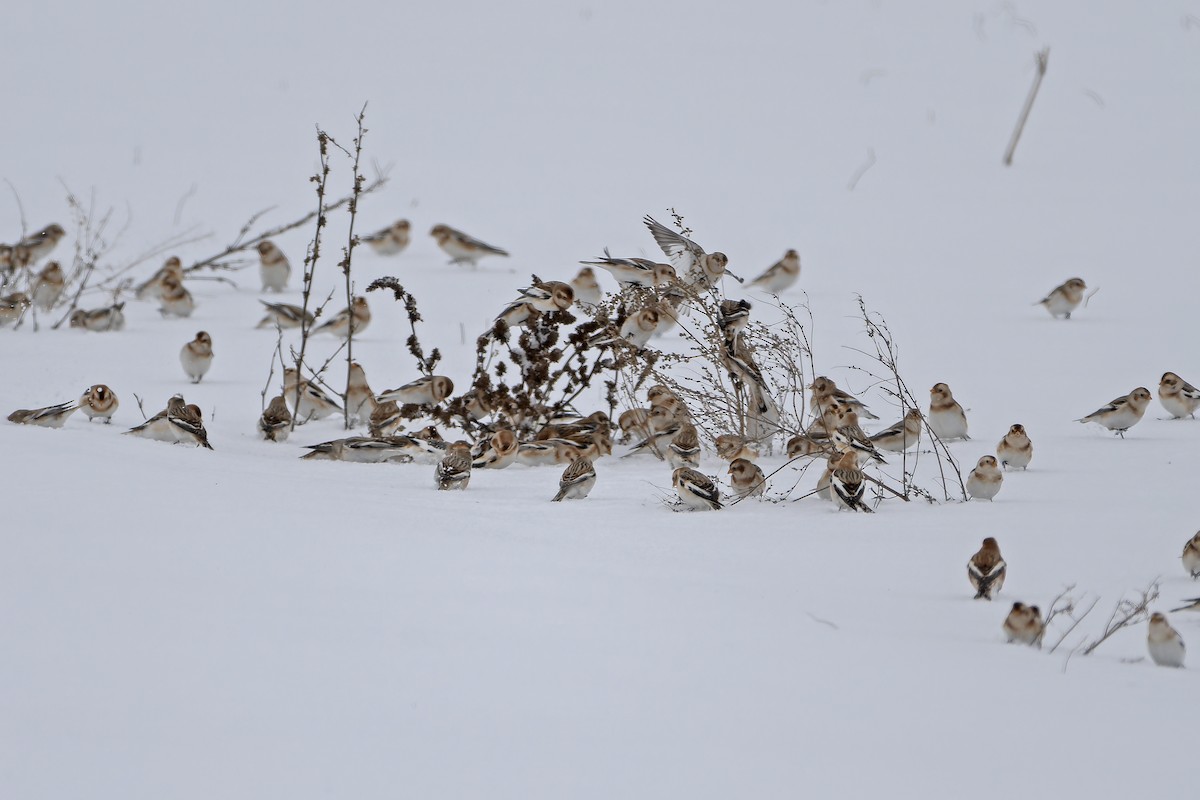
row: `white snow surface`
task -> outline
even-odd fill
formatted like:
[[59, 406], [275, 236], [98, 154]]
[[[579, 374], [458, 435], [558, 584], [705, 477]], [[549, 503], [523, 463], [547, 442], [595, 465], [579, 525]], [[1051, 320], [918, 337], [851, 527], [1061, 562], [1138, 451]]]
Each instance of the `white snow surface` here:
[[[1089, 657], [1065, 652], [1098, 634], [1117, 599], [1161, 576], [1160, 611], [1200, 592], [1177, 558], [1196, 527], [1200, 422], [1168, 420], [1157, 400], [1124, 440], [1072, 421], [1170, 370], [1200, 381], [1194, 330], [1200, 76], [1200, 8], [1194, 4], [976, 3], [464, 3], [448, 4], [208, 3], [181, 8], [121, 1], [64, 10], [30, 2], [9, 9], [0, 65], [11, 78], [3, 176], [18, 190], [31, 229], [56, 220], [73, 232], [60, 180], [130, 225], [106, 263], [116, 266], [194, 224], [216, 236], [178, 250], [185, 263], [217, 252], [252, 212], [274, 205], [264, 224], [286, 222], [311, 208], [316, 122], [347, 144], [367, 100], [367, 157], [392, 165], [390, 185], [361, 204], [360, 233], [410, 217], [415, 243], [395, 259], [356, 251], [355, 283], [395, 274], [421, 301], [423, 342], [446, 353], [440, 372], [468, 385], [474, 337], [531, 274], [569, 280], [581, 258], [655, 253], [640, 216], [678, 208], [702, 245], [729, 253], [731, 270], [750, 277], [796, 246], [804, 274], [783, 300], [812, 306], [816, 368], [862, 396], [889, 425], [900, 413], [851, 366], [864, 364], [855, 294], [887, 319], [901, 348], [901, 369], [918, 396], [945, 380], [968, 411], [973, 439], [950, 446], [966, 472], [1017, 421], [1028, 428], [1036, 454], [991, 503], [882, 503], [873, 516], [839, 513], [822, 501], [740, 503], [719, 513], [671, 513], [669, 468], [651, 459], [602, 459], [588, 500], [551, 504], [560, 468], [476, 472], [466, 492], [435, 492], [431, 466], [300, 462], [302, 446], [343, 435], [334, 419], [303, 426], [285, 445], [260, 442], [254, 431], [275, 334], [260, 330], [256, 266], [235, 277], [241, 287], [189, 280], [199, 305], [192, 319], [163, 321], [151, 304], [129, 301], [125, 332], [0, 330], [0, 412], [68, 401], [97, 381], [113, 387], [122, 403], [111, 427], [74, 415], [61, 431], [0, 424], [5, 506], [0, 536], [0, 795], [13, 798], [618, 797], [1062, 797], [1191, 796], [1197, 657], [1187, 670], [1158, 669], [1146, 657], [1144, 624], [1121, 632]], [[1100, 604], [1055, 654], [1004, 643], [1000, 625], [1014, 599], [1044, 606], [1069, 583]], [[402, 307], [372, 292], [373, 323], [354, 348], [376, 391], [416, 378]], [[176, 392], [203, 408], [214, 452], [118, 435]], [[472, 272], [447, 265], [426, 231], [442, 221], [511, 251]], [[964, 565], [986, 535], [997, 536], [1010, 570], [997, 602], [973, 601]], [[1068, 322], [1053, 320], [1032, 302], [1075, 274], [1102, 290]], [[1044, 45], [1051, 46], [1049, 70], [1010, 169], [1000, 159]], [[188, 384], [176, 354], [199, 329], [213, 334], [216, 362], [201, 385]], [[333, 214], [317, 284], [334, 290], [346, 218]], [[11, 193], [0, 191], [0, 242], [20, 238], [20, 212]], [[277, 240], [297, 268], [313, 230], [308, 226]], [[1200, 617], [1178, 613], [1171, 624], [1200, 648]], [[349, 188], [349, 164], [335, 158], [331, 192]], [[773, 497], [794, 483], [790, 466], [773, 479]], [[707, 452], [701, 469], [723, 476], [724, 465]], [[877, 162], [846, 188], [871, 149]]]

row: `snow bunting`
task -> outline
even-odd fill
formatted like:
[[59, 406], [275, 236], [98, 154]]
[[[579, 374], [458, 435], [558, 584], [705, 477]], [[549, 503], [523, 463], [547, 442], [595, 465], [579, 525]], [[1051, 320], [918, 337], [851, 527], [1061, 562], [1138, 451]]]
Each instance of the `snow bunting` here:
[[582, 305], [596, 305], [603, 301], [603, 294], [594, 272], [590, 267], [582, 267], [570, 284], [575, 294], [576, 302]]
[[1002, 588], [1006, 574], [1006, 564], [1001, 555], [996, 538], [988, 537], [983, 540], [981, 548], [972, 556], [967, 566], [968, 577], [972, 586], [976, 591], [975, 599], [993, 600]]
[[497, 431], [488, 439], [483, 441], [478, 453], [474, 455], [472, 467], [478, 469], [503, 469], [515, 462], [519, 451], [519, 443], [515, 434], [510, 429], [502, 429]]
[[291, 270], [289, 261], [280, 249], [271, 240], [264, 240], [257, 245], [260, 261], [260, 276], [262, 284], [262, 291], [269, 291], [281, 292], [286, 289]]
[[349, 414], [350, 425], [357, 425], [369, 420], [371, 414], [376, 406], [375, 397], [367, 381], [365, 371], [359, 363], [355, 361], [350, 364], [348, 371], [348, 378], [345, 401]]
[[904, 452], [917, 444], [921, 434], [923, 417], [919, 409], [910, 409], [902, 420], [887, 428], [869, 437], [872, 444], [880, 449], [892, 452]]
[[53, 406], [35, 409], [20, 409], [11, 413], [8, 417], [9, 421], [19, 424], [26, 424], [51, 428], [61, 428], [73, 412], [79, 408], [78, 404], [70, 402]]
[[831, 379], [820, 375], [807, 387], [812, 393], [809, 400], [809, 409], [815, 415], [820, 416], [831, 406], [836, 403], [848, 406], [859, 415], [868, 419], [878, 419], [862, 402], [852, 395], [838, 388], [835, 382]]
[[559, 491], [551, 501], [561, 501], [565, 499], [582, 499], [587, 497], [596, 482], [596, 475], [593, 464], [587, 458], [578, 458], [567, 466], [560, 479]]
[[707, 253], [695, 242], [668, 228], [647, 215], [643, 220], [658, 245], [671, 260], [676, 272], [682, 274], [687, 283], [694, 288], [703, 289], [714, 286], [724, 275], [728, 261], [727, 256], [722, 252]]
[[628, 342], [640, 350], [646, 347], [650, 339], [654, 335], [660, 321], [660, 313], [656, 307], [648, 307], [628, 316], [622, 324], [619, 333], [620, 338]]
[[141, 424], [125, 432], [127, 434], [159, 441], [174, 443], [178, 441], [174, 426], [168, 418], [173, 415], [177, 416], [185, 409], [186, 402], [182, 394], [176, 394], [168, 400], [166, 408], [151, 417]]
[[400, 411], [399, 405], [393, 401], [381, 402], [377, 402], [373, 411], [369, 414], [368, 427], [369, 436], [377, 437], [392, 435], [406, 422]]
[[469, 458], [457, 453], [450, 453], [444, 457], [435, 469], [435, 484], [438, 490], [465, 490], [468, 486], [471, 474], [471, 463]]
[[213, 450], [204, 427], [200, 408], [194, 404], [188, 404], [174, 414], [168, 413], [167, 420], [175, 429], [176, 442], [192, 444]]
[[786, 453], [790, 459], [806, 456], [814, 456], [824, 454], [828, 451], [828, 443], [820, 441], [804, 433], [791, 437], [786, 444]]
[[744, 330], [749, 321], [752, 304], [744, 300], [725, 300], [720, 303], [718, 308], [720, 316], [718, 322], [724, 335], [727, 339], [734, 335], [739, 334]]
[[1082, 302], [1087, 288], [1085, 282], [1079, 278], [1071, 278], [1051, 291], [1046, 297], [1034, 305], [1043, 305], [1053, 317], [1069, 319], [1071, 314]]
[[194, 298], [184, 286], [182, 281], [172, 275], [168, 275], [161, 281], [161, 290], [159, 296], [159, 311], [162, 316], [185, 318], [190, 316], [195, 308]]
[[11, 259], [15, 266], [29, 267], [54, 250], [59, 240], [65, 235], [65, 231], [59, 224], [51, 224], [21, 239], [13, 248]]
[[657, 263], [647, 259], [637, 258], [617, 258], [611, 256], [609, 250], [605, 247], [604, 256], [593, 261], [583, 261], [579, 263], [586, 267], [599, 267], [608, 271], [621, 286], [639, 286], [651, 288], [673, 284], [677, 279], [675, 268], [669, 264]]
[[766, 479], [763, 470], [751, 461], [744, 458], [737, 458], [732, 461], [726, 473], [731, 476], [730, 481], [733, 493], [739, 497], [763, 496], [766, 488]]
[[618, 418], [618, 427], [622, 434], [621, 442], [629, 442], [632, 438], [645, 439], [650, 435], [651, 431], [649, 424], [651, 409], [643, 408], [635, 408], [622, 412]]
[[997, 457], [1005, 469], [1010, 467], [1026, 469], [1032, 458], [1032, 444], [1022, 424], [1013, 424], [998, 444], [996, 450]]
[[1161, 378], [1158, 390], [1159, 399], [1164, 408], [1175, 418], [1190, 417], [1195, 419], [1195, 413], [1200, 406], [1200, 391], [1173, 372], [1165, 372]]
[[1181, 637], [1170, 625], [1164, 613], [1157, 612], [1151, 615], [1148, 626], [1147, 644], [1150, 655], [1155, 665], [1180, 668], [1184, 666], [1185, 646]]
[[686, 467], [681, 467], [674, 470], [672, 477], [673, 485], [681, 501], [689, 508], [695, 510], [720, 510], [722, 506], [718, 489], [712, 480], [696, 470]]
[[1012, 608], [1003, 623], [1002, 627], [1008, 642], [1017, 642], [1028, 645], [1040, 645], [1044, 631], [1044, 627], [1039, 608], [1035, 606], [1027, 606], [1020, 602], [1014, 602]]
[[125, 319], [123, 313], [124, 302], [119, 302], [112, 306], [91, 310], [77, 309], [71, 314], [69, 324], [70, 328], [82, 328], [94, 332], [121, 331], [125, 325]]
[[32, 285], [32, 299], [34, 304], [43, 311], [49, 311], [59, 299], [65, 287], [65, 275], [58, 261], [51, 261], [39, 272]]
[[830, 410], [833, 421], [830, 437], [836, 447], [842, 451], [855, 453], [860, 464], [869, 459], [882, 464], [887, 463], [869, 437], [860, 426], [856, 412], [847, 405], [838, 404]]
[[538, 281], [529, 287], [519, 290], [520, 297], [519, 301], [524, 302], [540, 312], [553, 312], [564, 311], [572, 305], [575, 299], [574, 289], [567, 283], [559, 281]]
[[343, 411], [340, 405], [319, 388], [306, 380], [300, 380], [299, 374], [295, 368], [289, 367], [284, 371], [284, 395], [293, 407], [292, 412], [296, 419], [296, 424], [302, 424], [313, 419], [321, 419]]
[[731, 462], [738, 459], [743, 459], [752, 461], [759, 456], [754, 440], [735, 434], [723, 434], [716, 437], [715, 441], [716, 451], [719, 458]]
[[832, 497], [839, 509], [872, 513], [872, 509], [864, 502], [866, 480], [865, 475], [857, 466], [855, 454], [851, 451], [844, 454], [836, 461], [830, 477], [830, 489]]
[[267, 313], [256, 327], [261, 328], [272, 328], [277, 326], [283, 329], [299, 328], [305, 323], [311, 326], [314, 321], [314, 317], [312, 313], [305, 310], [299, 306], [283, 303], [270, 303], [260, 300], [262, 304], [266, 307]]
[[371, 322], [371, 313], [366, 298], [361, 296], [355, 296], [350, 307], [340, 311], [326, 322], [316, 328], [313, 332], [317, 334], [326, 333], [345, 338], [352, 333], [357, 336], [364, 332]]
[[117, 397], [110, 388], [102, 384], [90, 386], [82, 395], [78, 403], [79, 407], [90, 421], [98, 418], [107, 423], [111, 423], [111, 419], [119, 407], [119, 402]]
[[949, 386], [944, 383], [938, 383], [930, 390], [931, 396], [930, 410], [927, 419], [928, 428], [940, 439], [946, 441], [957, 439], [969, 439], [966, 414], [962, 407], [954, 398]]
[[431, 229], [430, 235], [434, 237], [439, 247], [451, 257], [450, 264], [470, 264], [472, 268], [476, 267], [480, 258], [489, 255], [509, 256], [509, 253], [443, 224], [438, 224]]
[[1126, 396], [1118, 397], [1094, 412], [1076, 421], [1083, 423], [1095, 422], [1112, 431], [1123, 438], [1126, 431], [1143, 418], [1151, 398], [1149, 390], [1143, 387], [1139, 387]]
[[[0, 298], [0, 328], [14, 324], [19, 321], [31, 304], [30, 300], [24, 292], [15, 292]], [[72, 320], [72, 327], [77, 327], [74, 323], [74, 314]]]
[[441, 376], [425, 376], [395, 389], [383, 392], [375, 399], [379, 402], [394, 401], [402, 405], [435, 405], [450, 396], [454, 388], [453, 382], [449, 377]]
[[1183, 565], [1185, 569], [1193, 579], [1200, 578], [1200, 532], [1197, 532], [1185, 545], [1181, 556]]
[[416, 440], [406, 436], [392, 437], [349, 437], [307, 446], [309, 452], [300, 458], [307, 460], [329, 460], [356, 463], [381, 463], [393, 461], [412, 461], [414, 454], [424, 450]]
[[795, 283], [800, 274], [801, 268], [800, 259], [796, 250], [790, 248], [781, 259], [756, 278], [747, 284], [747, 289], [757, 289], [777, 295]]
[[290, 431], [292, 417], [287, 405], [286, 397], [282, 394], [273, 398], [262, 414], [259, 421], [259, 430], [265, 440], [275, 442], [282, 442], [287, 439]]
[[672, 439], [667, 449], [666, 456], [668, 462], [673, 469], [684, 467], [695, 467], [699, 465], [701, 450], [700, 444], [696, 428], [689, 423], [682, 426], [680, 430]]
[[375, 253], [385, 256], [399, 255], [411, 242], [411, 226], [409, 220], [402, 219], [385, 228], [362, 238], [372, 249]]
[[[648, 436], [633, 446], [622, 458], [639, 454], [652, 453], [661, 460], [663, 459], [663, 450], [687, 422], [669, 417], [661, 407], [652, 409], [649, 421], [651, 432]], [[664, 423], [660, 429], [654, 423], [656, 419], [665, 419]]]
[[149, 279], [135, 288], [135, 297], [139, 300], [157, 300], [161, 296], [163, 280], [169, 275], [181, 283], [184, 278], [184, 272], [181, 260], [176, 256], [170, 256], [162, 267]]
[[199, 383], [205, 374], [209, 371], [214, 357], [211, 337], [206, 331], [201, 331], [196, 334], [195, 338], [183, 346], [180, 352], [180, 361], [184, 371], [194, 383]]
[[680, 401], [679, 395], [667, 386], [662, 384], [655, 384], [648, 389], [647, 394], [647, 401], [652, 408], [660, 406], [678, 404]]
[[975, 468], [970, 472], [966, 481], [965, 488], [972, 499], [986, 499], [991, 501], [999, 491], [1003, 482], [1003, 474], [995, 457], [990, 455], [985, 455], [979, 459]]

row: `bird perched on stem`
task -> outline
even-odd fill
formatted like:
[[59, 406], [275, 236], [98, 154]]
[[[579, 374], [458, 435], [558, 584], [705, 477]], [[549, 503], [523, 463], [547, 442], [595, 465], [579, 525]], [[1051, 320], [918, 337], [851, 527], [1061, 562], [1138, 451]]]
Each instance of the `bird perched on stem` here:
[[647, 215], [643, 220], [658, 245], [671, 260], [677, 274], [681, 275], [684, 282], [693, 288], [699, 290], [710, 288], [720, 281], [725, 273], [728, 262], [727, 256], [721, 252], [706, 253], [698, 244], [679, 233], [668, 228]]
[[652, 288], [671, 285], [677, 281], [676, 269], [671, 265], [640, 258], [622, 258], [612, 257], [609, 250], [605, 248], [603, 257], [592, 261], [581, 261], [580, 264], [586, 267], [598, 267], [607, 271], [622, 287], [637, 286]]
[[330, 319], [313, 330], [314, 334], [328, 333], [344, 338], [352, 334], [356, 336], [364, 332], [370, 324], [371, 314], [366, 298], [361, 296], [356, 296], [349, 307], [340, 311]]

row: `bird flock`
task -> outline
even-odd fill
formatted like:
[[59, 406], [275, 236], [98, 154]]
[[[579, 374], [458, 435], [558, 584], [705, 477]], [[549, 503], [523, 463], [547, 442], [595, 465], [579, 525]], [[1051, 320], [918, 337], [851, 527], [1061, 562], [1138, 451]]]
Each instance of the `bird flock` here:
[[[514, 464], [564, 466], [553, 501], [586, 499], [597, 481], [595, 461], [613, 454], [613, 434], [629, 447], [622, 458], [649, 455], [668, 463], [680, 510], [722, 510], [731, 501], [764, 497], [768, 482], [756, 459], [782, 430], [778, 406], [744, 332], [753, 306], [746, 300], [720, 299], [724, 278], [731, 277], [748, 289], [778, 296], [800, 279], [800, 257], [794, 248], [748, 283], [732, 273], [725, 253], [712, 252], [648, 216], [643, 221], [668, 262], [610, 254], [584, 261], [572, 281], [535, 281], [502, 309], [494, 322], [513, 329], [572, 307], [595, 311], [606, 298], [596, 271], [606, 272], [616, 282], [622, 313], [589, 338], [589, 346], [643, 349], [676, 325], [688, 308], [709, 298], [716, 304], [722, 366], [747, 401], [744, 427], [714, 437], [715, 454], [728, 463], [729, 492], [699, 469], [702, 447], [692, 408], [670, 387], [657, 383], [646, 391], [646, 406], [624, 409], [614, 423], [604, 411], [542, 420], [539, 430], [525, 441], [479, 397], [467, 404], [482, 433], [473, 441], [446, 441], [433, 425], [402, 434], [412, 408], [433, 409], [453, 395], [455, 383], [445, 375], [426, 375], [391, 390], [373, 392], [361, 364], [350, 363], [346, 391], [335, 396], [292, 366], [283, 371], [281, 391], [269, 401], [257, 424], [263, 440], [285, 442], [296, 425], [340, 414], [369, 434], [310, 444], [302, 458], [375, 463], [424, 463], [434, 465], [434, 484], [438, 490], [466, 490], [473, 470], [502, 470]], [[943, 442], [970, 439], [966, 412], [943, 381], [932, 386], [928, 410], [908, 409], [901, 420], [868, 434], [860, 421], [879, 419], [863, 402], [820, 375], [807, 386], [811, 424], [785, 441], [789, 459], [824, 458], [827, 465], [815, 492], [841, 510], [868, 513], [866, 465], [887, 463], [883, 453], [902, 453], [917, 447], [925, 432]], [[56, 260], [39, 267], [66, 234], [61, 225], [52, 224], [0, 250], [0, 329], [16, 326], [31, 306], [47, 312], [62, 302], [67, 278]], [[363, 333], [372, 321], [367, 298], [355, 295], [348, 306], [320, 324], [304, 306], [261, 300], [266, 312], [256, 327], [281, 330], [305, 327], [312, 334], [344, 338]], [[1005, 471], [1030, 467], [1034, 447], [1023, 425], [1013, 424], [991, 453], [980, 458], [963, 483], [971, 500], [993, 500], [1002, 489]], [[200, 408], [176, 393], [161, 411], [124, 433], [142, 438], [212, 449]], [[110, 386], [95, 384], [74, 401], [11, 412], [9, 422], [60, 429], [77, 409], [93, 420], [111, 424], [120, 402]], [[190, 317], [196, 307], [181, 260], [173, 255], [149, 278], [132, 289], [136, 300], [156, 303], [163, 317]], [[1076, 421], [1099, 424], [1121, 438], [1144, 417], [1153, 396], [1139, 386]], [[1003, 587], [1007, 568], [996, 539], [988, 536], [966, 566], [976, 599], [994, 600]], [[482, 258], [509, 256], [505, 250], [439, 223], [429, 233], [453, 264], [475, 269]], [[1172, 371], [1161, 376], [1157, 398], [1172, 418], [1193, 418], [1200, 407], [1200, 391]], [[1149, 619], [1147, 647], [1156, 665], [1183, 667], [1184, 644], [1163, 613]], [[272, 241], [256, 243], [262, 292], [286, 291], [293, 271], [288, 258]], [[1002, 627], [1008, 641], [1039, 645], [1045, 630], [1039, 607], [1015, 602]], [[213, 336], [201, 330], [179, 350], [182, 371], [192, 383], [201, 383], [214, 361]], [[1037, 302], [1054, 318], [1067, 320], [1085, 302], [1086, 282], [1071, 277]], [[102, 307], [71, 310], [70, 326], [100, 333], [124, 328], [124, 301]], [[401, 220], [360, 240], [384, 257], [401, 254], [411, 243], [411, 223]], [[1183, 566], [1193, 578], [1200, 578], [1199, 532], [1184, 545]], [[1200, 610], [1200, 597], [1177, 610]]]

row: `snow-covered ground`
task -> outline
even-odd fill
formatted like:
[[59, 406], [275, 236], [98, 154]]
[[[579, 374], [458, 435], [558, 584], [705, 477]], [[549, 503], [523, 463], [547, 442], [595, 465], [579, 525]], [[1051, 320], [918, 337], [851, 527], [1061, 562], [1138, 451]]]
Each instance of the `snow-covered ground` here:
[[[29, 227], [71, 220], [58, 179], [129, 226], [106, 262], [116, 266], [194, 225], [216, 236], [177, 250], [184, 263], [218, 252], [251, 213], [272, 205], [268, 226], [310, 209], [316, 122], [346, 143], [367, 100], [367, 156], [392, 166], [389, 186], [362, 202], [360, 231], [411, 218], [416, 240], [394, 260], [358, 250], [355, 282], [395, 274], [422, 304], [422, 340], [447, 354], [441, 371], [467, 386], [475, 336], [532, 273], [565, 280], [599, 252], [655, 255], [640, 216], [678, 208], [702, 244], [729, 253], [731, 270], [751, 276], [796, 246], [805, 272], [783, 299], [812, 307], [816, 368], [864, 397], [889, 425], [899, 414], [849, 366], [863, 363], [855, 294], [888, 319], [914, 392], [946, 380], [969, 412], [973, 440], [950, 445], [966, 469], [1020, 421], [1036, 444], [1030, 471], [1009, 475], [995, 503], [883, 503], [874, 515], [839, 514], [826, 502], [741, 503], [720, 513], [670, 513], [670, 470], [651, 459], [601, 459], [597, 487], [586, 501], [551, 505], [559, 468], [476, 473], [466, 493], [435, 492], [429, 466], [301, 462], [302, 445], [340, 436], [334, 421], [312, 423], [278, 446], [253, 433], [275, 336], [260, 329], [256, 269], [235, 276], [241, 287], [189, 281], [199, 306], [190, 320], [162, 320], [151, 304], [129, 302], [124, 332], [0, 330], [0, 412], [72, 400], [91, 383], [109, 383], [123, 403], [111, 427], [75, 415], [61, 431], [0, 424], [5, 511], [0, 533], [0, 795], [17, 798], [525, 797], [1189, 796], [1195, 670], [1157, 669], [1145, 656], [1145, 624], [1119, 633], [1091, 656], [1064, 657], [1078, 641], [1096, 638], [1116, 600], [1161, 576], [1160, 611], [1200, 592], [1177, 558], [1195, 529], [1200, 422], [1168, 420], [1157, 400], [1125, 440], [1072, 421], [1169, 370], [1200, 381], [1194, 338], [1200, 7], [1069, 2], [1023, 6], [985, 3], [645, 4], [470, 3], [445, 6], [211, 3], [179, 12], [125, 1], [63, 11], [32, 3], [9, 9], [0, 66], [21, 84], [11, 92], [3, 174], [19, 194]], [[1068, 584], [1097, 607], [1054, 655], [1005, 643], [999, 627], [1013, 600], [1045, 605]], [[377, 391], [416, 378], [402, 307], [373, 292], [373, 323], [354, 348]], [[180, 391], [204, 410], [213, 453], [119, 436], [125, 430]], [[471, 273], [448, 265], [425, 232], [443, 221], [512, 251]], [[973, 601], [963, 565], [987, 535], [998, 537], [1010, 574], [997, 603]], [[1011, 169], [1000, 158], [1033, 76], [1033, 52], [1049, 44], [1051, 65]], [[1101, 291], [1067, 323], [1030, 304], [1073, 274]], [[201, 328], [213, 334], [216, 362], [201, 385], [187, 383], [176, 353]], [[317, 283], [332, 290], [345, 218], [335, 213]], [[20, 238], [22, 216], [12, 193], [0, 191], [0, 242]], [[1171, 615], [1183, 638], [1200, 649], [1200, 616]], [[311, 227], [277, 240], [299, 265]], [[349, 188], [348, 164], [334, 160], [333, 192]], [[773, 482], [776, 495], [795, 481], [789, 466]], [[703, 471], [725, 472], [710, 452]]]

